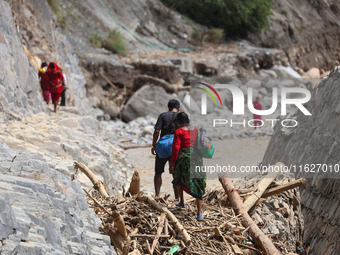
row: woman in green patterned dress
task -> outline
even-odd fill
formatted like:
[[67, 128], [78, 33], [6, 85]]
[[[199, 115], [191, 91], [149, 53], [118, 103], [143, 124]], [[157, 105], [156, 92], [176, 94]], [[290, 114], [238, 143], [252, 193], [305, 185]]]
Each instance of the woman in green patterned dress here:
[[[183, 112], [177, 114], [176, 120], [179, 127], [175, 132], [172, 150], [172, 153], [170, 165], [170, 173], [174, 173], [175, 175], [173, 183], [177, 187], [180, 198], [180, 202], [175, 205], [185, 207], [183, 192], [184, 191], [196, 198], [197, 210], [197, 220], [203, 220], [204, 216], [202, 210], [202, 199], [205, 192], [206, 182], [206, 177], [205, 173], [197, 172], [195, 170], [197, 165], [201, 169], [203, 162], [202, 158], [199, 153], [196, 145], [198, 133], [198, 129], [190, 127], [190, 121], [187, 114]], [[174, 166], [177, 158], [179, 158], [175, 168]]]

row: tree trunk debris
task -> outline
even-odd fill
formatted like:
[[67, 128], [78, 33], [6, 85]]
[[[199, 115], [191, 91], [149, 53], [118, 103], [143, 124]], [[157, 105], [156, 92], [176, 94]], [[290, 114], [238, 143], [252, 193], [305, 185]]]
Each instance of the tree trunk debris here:
[[[280, 173], [279, 171], [275, 172], [272, 172], [268, 173], [268, 175], [264, 177], [263, 178], [259, 183], [257, 187], [257, 191], [245, 200], [244, 204], [244, 208], [248, 211], [252, 208], [261, 197], [262, 195], [268, 187], [275, 179]], [[277, 163], [275, 166], [279, 167], [284, 165], [281, 163]]]
[[187, 232], [186, 230], [176, 217], [172, 212], [170, 212], [168, 208], [164, 207], [155, 201], [150, 195], [145, 195], [147, 196], [143, 196], [142, 199], [143, 200], [147, 201], [150, 205], [159, 211], [166, 214], [170, 221], [172, 222], [176, 229], [183, 237], [186, 245], [190, 245], [191, 241], [190, 237]]
[[132, 177], [132, 179], [130, 183], [130, 186], [128, 192], [132, 195], [137, 195], [140, 191], [140, 177], [138, 172], [136, 171], [135, 171]]
[[300, 178], [300, 179], [292, 181], [282, 185], [278, 186], [274, 188], [269, 189], [264, 192], [261, 197], [264, 198], [274, 195], [279, 194], [290, 189], [292, 189], [298, 187], [302, 185], [306, 182], [306, 179], [304, 178]]
[[[245, 207], [241, 198], [238, 194], [234, 187], [232, 183], [228, 178], [221, 175], [219, 179], [228, 196], [233, 208], [241, 215], [241, 220], [244, 227], [250, 227], [249, 231], [252, 237], [254, 238], [255, 242], [261, 249], [265, 255], [279, 255], [281, 254], [277, 249], [272, 242], [259, 228], [251, 218], [247, 212], [247, 208]], [[258, 185], [259, 190], [262, 190], [262, 186]], [[234, 245], [233, 250], [237, 255], [237, 252], [234, 248], [236, 248]], [[265, 182], [267, 186], [270, 179]], [[270, 185], [268, 184], [267, 188]], [[256, 203], [257, 199], [255, 202]], [[253, 203], [248, 203], [251, 204]]]
[[97, 178], [95, 174], [84, 164], [79, 162], [74, 162], [74, 167], [76, 170], [79, 169], [88, 177], [93, 184], [95, 189], [99, 191], [101, 195], [102, 195], [105, 197], [109, 197], [105, 184]]
[[[223, 189], [214, 190], [206, 193], [203, 199], [205, 219], [201, 222], [196, 220], [195, 212], [196, 208], [194, 200], [187, 200], [187, 208], [180, 208], [167, 200], [169, 196], [156, 200], [149, 195], [144, 195], [140, 190], [139, 173], [135, 172], [130, 184], [129, 192], [124, 195], [118, 194], [112, 197], [107, 196], [103, 190], [98, 188], [90, 194], [86, 191], [88, 202], [103, 222], [101, 229], [105, 234], [109, 235], [118, 255], [157, 254], [165, 254], [176, 244], [180, 246], [178, 254], [266, 254], [276, 255], [281, 254], [275, 246], [287, 251], [287, 247], [278, 239], [274, 237], [275, 244], [262, 232], [249, 215], [238, 192], [227, 178], [220, 178]], [[251, 207], [264, 200], [261, 196], [282, 195], [281, 192], [292, 199], [291, 209], [296, 208], [296, 201], [293, 207], [295, 194], [288, 190], [303, 184], [303, 180], [292, 181], [285, 184], [275, 183], [276, 187], [267, 189], [276, 176], [272, 175], [269, 179], [260, 181], [256, 187], [251, 188], [239, 189], [239, 192], [243, 194]], [[75, 166], [84, 169], [92, 182], [97, 183], [98, 179], [94, 175], [86, 166], [76, 162]], [[221, 200], [222, 196], [229, 200], [231, 206], [220, 206], [226, 203]], [[268, 222], [264, 222], [262, 228], [266, 227]], [[255, 240], [250, 242], [250, 236]], [[254, 193], [258, 196], [254, 199]]]

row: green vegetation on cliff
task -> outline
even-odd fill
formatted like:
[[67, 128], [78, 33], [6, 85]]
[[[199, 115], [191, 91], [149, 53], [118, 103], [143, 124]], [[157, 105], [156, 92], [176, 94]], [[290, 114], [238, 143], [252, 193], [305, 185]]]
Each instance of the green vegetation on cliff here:
[[110, 32], [107, 38], [103, 41], [102, 46], [108, 50], [110, 50], [112, 53], [122, 55], [126, 55], [128, 51], [128, 48], [125, 41], [124, 37], [115, 29]]
[[173, 8], [199, 23], [209, 27], [222, 28], [225, 30], [225, 34], [231, 36], [242, 36], [247, 34], [247, 32], [257, 33], [268, 26], [268, 16], [270, 15], [272, 6], [272, 0], [188, 0], [184, 1], [180, 0], [160, 0], [168, 6]]
[[128, 52], [129, 49], [123, 36], [115, 29], [110, 32], [106, 38], [101, 37], [98, 33], [94, 33], [90, 34], [89, 40], [92, 46], [97, 48], [101, 48], [102, 47], [112, 52], [112, 53], [121, 55], [125, 56]]

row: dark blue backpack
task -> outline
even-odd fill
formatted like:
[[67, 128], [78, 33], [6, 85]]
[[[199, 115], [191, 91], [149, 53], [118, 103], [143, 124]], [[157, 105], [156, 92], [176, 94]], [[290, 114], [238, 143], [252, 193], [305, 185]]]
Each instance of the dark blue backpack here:
[[155, 150], [159, 158], [167, 158], [171, 157], [172, 151], [172, 147], [174, 136], [174, 134], [170, 134], [164, 136], [158, 141], [156, 145]]

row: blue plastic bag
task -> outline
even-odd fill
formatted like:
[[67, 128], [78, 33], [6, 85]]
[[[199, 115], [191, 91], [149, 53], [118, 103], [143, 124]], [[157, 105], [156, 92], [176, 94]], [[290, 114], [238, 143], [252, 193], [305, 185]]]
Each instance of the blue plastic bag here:
[[167, 158], [171, 157], [172, 151], [172, 146], [174, 138], [174, 134], [170, 134], [164, 136], [158, 141], [156, 145], [155, 150], [159, 158]]

